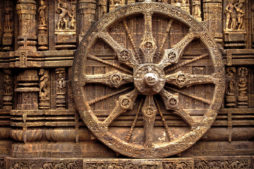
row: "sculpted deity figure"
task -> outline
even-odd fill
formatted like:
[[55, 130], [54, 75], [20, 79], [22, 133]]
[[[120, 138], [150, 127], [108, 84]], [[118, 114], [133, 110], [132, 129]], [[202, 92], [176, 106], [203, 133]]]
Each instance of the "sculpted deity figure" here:
[[39, 25], [44, 25], [42, 26], [46, 25], [46, 10], [47, 6], [45, 2], [45, 0], [40, 0], [40, 5], [38, 9], [39, 17]]
[[40, 69], [39, 76], [40, 74], [40, 97], [43, 101], [44, 100], [49, 98], [49, 90], [48, 85], [49, 79], [49, 75], [47, 71], [43, 69]]
[[244, 25], [243, 22], [245, 13], [244, 10], [244, 3], [242, 2], [238, 2], [240, 3], [236, 3], [234, 6], [236, 10], [237, 14], [238, 28], [238, 30], [242, 30], [244, 29]]

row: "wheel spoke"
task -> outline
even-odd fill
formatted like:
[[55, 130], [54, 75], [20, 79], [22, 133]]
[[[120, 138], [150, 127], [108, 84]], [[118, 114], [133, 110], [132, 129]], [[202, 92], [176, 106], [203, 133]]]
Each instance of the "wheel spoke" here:
[[139, 56], [139, 52], [138, 54], [137, 48], [133, 39], [133, 37], [131, 33], [127, 24], [126, 20], [123, 21], [123, 22], [125, 29], [125, 30], [130, 41], [133, 49], [135, 53], [136, 57], [136, 59], [140, 65], [141, 62], [141, 58]]
[[178, 94], [173, 94], [168, 91], [164, 89], [162, 89], [162, 92], [161, 90], [160, 95], [162, 98], [166, 108], [168, 110], [176, 109], [178, 106], [179, 101]]
[[129, 70], [124, 68], [117, 65], [101, 59], [95, 56], [90, 54], [89, 56], [88, 54], [88, 57], [89, 59], [97, 61], [106, 65], [108, 65], [112, 67], [127, 73], [132, 74], [132, 71]]
[[103, 84], [107, 85], [111, 87], [118, 88], [123, 85], [128, 83], [133, 82], [133, 77], [130, 75], [116, 71], [112, 71], [105, 74], [86, 75], [85, 76], [85, 84], [90, 83], [96, 83]]
[[173, 46], [173, 48], [169, 49], [165, 49], [163, 57], [158, 65], [164, 68], [168, 66], [173, 64], [178, 63], [179, 60], [183, 53], [185, 49], [190, 43], [191, 42], [197, 37], [198, 37], [196, 33], [192, 32], [189, 32], [182, 40]]
[[153, 58], [155, 53], [157, 49], [157, 48], [154, 37], [153, 38], [152, 27], [152, 13], [150, 12], [145, 12], [144, 15], [144, 26], [145, 30], [144, 31], [144, 35], [141, 43], [140, 46], [141, 51], [143, 52], [144, 58], [145, 63], [153, 63]]
[[181, 71], [180, 71], [173, 74], [167, 75], [166, 78], [166, 82], [170, 84], [172, 84], [180, 88], [187, 87], [200, 84], [216, 84], [217, 80], [213, 75], [202, 75], [194, 74], [184, 73]]
[[138, 109], [136, 113], [135, 119], [134, 120], [128, 133], [126, 137], [126, 141], [129, 142], [131, 138], [135, 127], [140, 113], [141, 107], [143, 103], [143, 98], [140, 102]]
[[135, 67], [139, 64], [138, 63], [133, 54], [132, 51], [125, 48], [121, 46], [118, 42], [113, 39], [111, 35], [107, 32], [100, 32], [99, 34], [98, 32], [98, 37], [102, 39], [108, 44], [109, 44], [116, 53], [119, 61], [122, 63], [126, 64], [126, 65], [131, 67]]
[[193, 59], [185, 61], [181, 63], [174, 66], [170, 67], [166, 70], [166, 73], [168, 73], [175, 70], [179, 68], [187, 65], [202, 59], [210, 55], [208, 54], [204, 54], [197, 57], [194, 57]]
[[179, 108], [179, 109], [174, 110], [174, 114], [178, 115], [179, 116], [192, 128], [194, 128], [197, 124], [198, 123], [194, 122], [193, 118], [183, 109]]
[[153, 96], [146, 96], [145, 102], [142, 109], [144, 125], [144, 131], [145, 141], [144, 146], [147, 147], [152, 147], [153, 140], [154, 128], [155, 121], [156, 115], [158, 111], [156, 106], [154, 100]]
[[179, 90], [168, 87], [165, 87], [168, 89], [183, 95], [191, 98], [201, 102], [205, 103], [209, 105], [212, 103], [211, 101], [200, 97], [189, 94], [190, 93], [183, 92]]
[[96, 103], [107, 99], [114, 96], [122, 93], [127, 91], [131, 89], [131, 87], [127, 87], [129, 88], [125, 88], [121, 90], [114, 92], [104, 96], [99, 97], [89, 101], [88, 104], [91, 105]]
[[134, 103], [138, 94], [137, 90], [135, 88], [134, 90], [130, 92], [119, 97], [119, 98], [116, 102], [115, 107], [108, 117], [104, 120], [103, 124], [106, 128], [107, 127], [121, 114], [127, 111], [128, 110], [132, 110], [134, 105]]
[[166, 30], [166, 34], [163, 39], [162, 42], [162, 43], [159, 50], [160, 54], [164, 53], [163, 52], [163, 49], [165, 44], [170, 32], [173, 22], [173, 20], [171, 19], [168, 24]]
[[169, 131], [169, 128], [166, 121], [165, 117], [164, 117], [159, 105], [157, 101], [158, 100], [155, 100], [156, 106], [157, 104], [158, 111], [161, 117], [163, 124], [165, 128], [165, 130], [169, 140], [170, 140], [172, 136], [171, 135]]

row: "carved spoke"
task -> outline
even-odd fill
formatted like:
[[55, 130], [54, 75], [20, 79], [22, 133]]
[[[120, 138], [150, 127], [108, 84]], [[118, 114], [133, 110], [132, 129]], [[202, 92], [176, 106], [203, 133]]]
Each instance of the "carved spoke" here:
[[127, 111], [128, 110], [132, 110], [134, 105], [134, 103], [138, 94], [137, 90], [135, 88], [134, 90], [130, 92], [119, 97], [119, 98], [116, 102], [115, 107], [108, 117], [107, 117], [103, 123], [104, 126], [107, 127], [121, 114]]
[[125, 48], [121, 46], [118, 42], [114, 40], [110, 34], [106, 32], [100, 32], [99, 34], [98, 32], [98, 37], [102, 39], [112, 47], [112, 48], [116, 53], [119, 61], [122, 63], [126, 64], [128, 66], [135, 67], [139, 64], [138, 63], [133, 54], [132, 51]]
[[202, 59], [210, 55], [208, 54], [204, 54], [197, 57], [194, 57], [193, 59], [185, 61], [181, 63], [174, 66], [168, 68], [166, 72], [167, 73], [175, 70], [179, 68], [187, 65]]
[[129, 70], [124, 68], [117, 65], [101, 59], [95, 56], [90, 54], [89, 56], [88, 54], [88, 57], [89, 59], [97, 61], [106, 65], [108, 65], [112, 67], [127, 73], [132, 74], [132, 71]]
[[178, 94], [173, 94], [168, 91], [164, 89], [162, 89], [162, 92], [161, 90], [160, 95], [162, 98], [166, 108], [168, 110], [176, 109], [178, 106], [179, 101], [178, 96]]
[[144, 15], [144, 28], [145, 26], [144, 35], [142, 41], [140, 45], [140, 48], [143, 53], [144, 57], [145, 64], [146, 63], [151, 63], [153, 62], [153, 58], [155, 53], [157, 49], [157, 48], [154, 37], [153, 38], [152, 27], [152, 13], [150, 12], [145, 12]]
[[179, 116], [192, 128], [194, 128], [197, 124], [198, 123], [194, 122], [193, 118], [183, 109], [179, 108], [179, 109], [174, 110], [174, 114], [178, 115]]
[[125, 74], [117, 71], [113, 71], [105, 74], [85, 75], [85, 84], [90, 83], [98, 83], [107, 85], [111, 87], [118, 88], [123, 85], [128, 83], [133, 82], [133, 77], [131, 75]]
[[140, 113], [141, 107], [143, 103], [143, 98], [140, 102], [138, 109], [136, 113], [135, 119], [134, 120], [128, 133], [126, 137], [126, 141], [129, 142], [131, 138], [135, 127]]
[[185, 96], [189, 97], [198, 101], [205, 103], [209, 105], [212, 103], [211, 101], [200, 97], [189, 94], [190, 93], [183, 92], [179, 90], [168, 87], [165, 87], [168, 89], [181, 94]]
[[184, 73], [181, 71], [175, 73], [174, 74], [166, 75], [166, 82], [170, 84], [172, 84], [180, 88], [184, 87], [188, 87], [193, 85], [204, 84], [215, 84], [217, 80], [213, 75], [200, 75], [194, 74]]
[[104, 96], [99, 97], [89, 101], [88, 104], [91, 105], [96, 103], [107, 99], [114, 96], [122, 93], [127, 91], [131, 89], [131, 87], [127, 87], [129, 88], [125, 88], [121, 90], [114, 92]]
[[151, 147], [153, 142], [154, 128], [155, 121], [156, 115], [158, 111], [156, 106], [154, 100], [153, 96], [146, 96], [145, 102], [142, 109], [144, 123], [145, 141], [144, 146], [147, 147]]
[[164, 68], [168, 66], [173, 64], [178, 63], [179, 60], [183, 53], [183, 52], [190, 42], [191, 42], [198, 36], [197, 34], [193, 32], [189, 32], [182, 40], [173, 46], [173, 48], [169, 49], [165, 49], [163, 57], [159, 64], [159, 66], [163, 67]]
[[127, 24], [126, 20], [124, 20], [123, 23], [128, 37], [131, 43], [131, 44], [136, 56], [136, 59], [140, 65], [141, 62], [141, 58], [139, 56], [139, 52], [138, 54], [137, 47], [136, 46], [132, 35]]
[[162, 42], [162, 43], [159, 50], [160, 54], [164, 53], [163, 52], [163, 49], [165, 44], [170, 32], [173, 22], [173, 20], [171, 19], [168, 24], [166, 30], [166, 34], [163, 39]]

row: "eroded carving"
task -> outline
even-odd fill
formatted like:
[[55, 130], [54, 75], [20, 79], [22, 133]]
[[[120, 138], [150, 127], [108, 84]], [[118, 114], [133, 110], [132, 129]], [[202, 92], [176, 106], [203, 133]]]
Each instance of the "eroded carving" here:
[[229, 107], [236, 107], [236, 68], [234, 67], [229, 67], [226, 69], [227, 77], [227, 82], [226, 99], [226, 106]]

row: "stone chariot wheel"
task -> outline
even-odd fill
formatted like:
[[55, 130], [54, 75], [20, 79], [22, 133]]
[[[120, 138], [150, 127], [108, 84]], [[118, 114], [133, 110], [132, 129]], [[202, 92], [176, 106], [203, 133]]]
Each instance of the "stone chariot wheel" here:
[[113, 12], [108, 14], [92, 27], [81, 43], [75, 57], [73, 68], [73, 89], [76, 106], [85, 124], [98, 139], [115, 151], [126, 156], [138, 158], [157, 158], [170, 156], [182, 152], [192, 146], [205, 134], [212, 124], [222, 103], [224, 92], [224, 67], [221, 55], [216, 44], [207, 33], [207, 29], [188, 14], [177, 7], [161, 3], [138, 3], [120, 8]]

